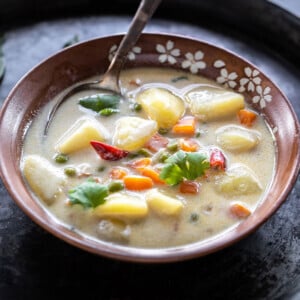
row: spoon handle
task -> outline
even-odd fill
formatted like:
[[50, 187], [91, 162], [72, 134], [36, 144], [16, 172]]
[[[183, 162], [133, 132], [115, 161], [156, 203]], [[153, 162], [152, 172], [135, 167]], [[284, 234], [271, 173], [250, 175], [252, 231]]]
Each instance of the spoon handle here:
[[126, 34], [123, 38], [108, 68], [101, 81], [100, 85], [116, 91], [121, 92], [118, 84], [120, 72], [127, 58], [129, 52], [133, 47], [136, 43], [142, 32], [142, 31], [162, 0], [142, 0], [134, 17]]

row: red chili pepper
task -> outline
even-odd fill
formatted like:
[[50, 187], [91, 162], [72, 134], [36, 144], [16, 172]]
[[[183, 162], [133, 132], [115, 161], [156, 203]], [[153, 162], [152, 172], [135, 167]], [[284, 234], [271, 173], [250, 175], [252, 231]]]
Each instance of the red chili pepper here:
[[101, 158], [105, 160], [114, 161], [119, 160], [125, 157], [129, 154], [129, 152], [110, 145], [97, 141], [90, 141], [90, 143], [95, 150]]
[[215, 148], [211, 150], [210, 157], [210, 167], [215, 168], [215, 169], [224, 171], [226, 167], [226, 160], [224, 155], [221, 150]]

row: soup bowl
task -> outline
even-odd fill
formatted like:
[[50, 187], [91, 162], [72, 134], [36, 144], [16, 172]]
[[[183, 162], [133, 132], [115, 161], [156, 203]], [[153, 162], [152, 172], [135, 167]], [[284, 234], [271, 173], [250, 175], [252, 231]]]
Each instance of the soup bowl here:
[[276, 149], [276, 159], [274, 176], [267, 194], [252, 214], [237, 226], [207, 240], [179, 246], [166, 248], [150, 249], [125, 246], [98, 240], [71, 229], [58, 220], [45, 209], [33, 195], [24, 180], [20, 166], [24, 137], [31, 121], [44, 105], [50, 101], [63, 90], [77, 82], [98, 74], [102, 74], [106, 69], [113, 54], [122, 37], [118, 35], [105, 37], [91, 40], [66, 48], [42, 62], [27, 73], [17, 84], [8, 96], [2, 108], [0, 118], [0, 128], [1, 144], [0, 148], [1, 174], [2, 179], [9, 193], [20, 208], [34, 221], [43, 228], [57, 237], [77, 247], [96, 254], [120, 260], [140, 262], [167, 262], [178, 261], [206, 255], [219, 250], [232, 244], [254, 231], [272, 215], [286, 199], [296, 180], [300, 168], [299, 149], [299, 124], [295, 113], [290, 103], [277, 86], [261, 71], [255, 66], [235, 54], [202, 41], [175, 35], [153, 34], [143, 34], [136, 45], [129, 54], [125, 68], [140, 67], [147, 67], [174, 68], [202, 75], [243, 94], [247, 103], [264, 117], [274, 136]]

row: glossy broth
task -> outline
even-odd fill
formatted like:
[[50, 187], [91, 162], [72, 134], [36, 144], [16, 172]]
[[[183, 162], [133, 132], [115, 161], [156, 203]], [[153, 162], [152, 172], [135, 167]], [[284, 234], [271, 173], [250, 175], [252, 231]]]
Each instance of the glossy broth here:
[[[101, 221], [115, 219], [99, 216], [90, 208], [86, 209], [79, 205], [70, 205], [68, 201], [68, 190], [77, 186], [92, 176], [99, 177], [102, 182], [109, 181], [111, 168], [119, 166], [127, 168], [127, 162], [138, 158], [127, 158], [117, 161], [106, 161], [101, 159], [91, 147], [71, 153], [68, 160], [65, 164], [57, 164], [53, 158], [57, 152], [56, 147], [57, 143], [63, 134], [80, 118], [84, 116], [94, 119], [105, 128], [107, 136], [105, 142], [111, 144], [116, 122], [121, 116], [137, 116], [148, 120], [148, 117], [143, 109], [139, 112], [135, 112], [126, 100], [119, 105], [120, 112], [104, 117], [79, 106], [78, 99], [96, 93], [94, 90], [74, 95], [61, 106], [52, 123], [47, 138], [43, 140], [43, 132], [48, 111], [54, 102], [50, 103], [40, 111], [32, 122], [25, 137], [22, 166], [24, 169], [24, 160], [31, 155], [38, 155], [48, 161], [54, 167], [63, 171], [67, 166], [76, 169], [82, 176], [67, 177], [67, 183], [55, 196], [53, 201], [45, 201], [37, 197], [44, 207], [59, 220], [74, 230], [93, 237], [131, 246], [148, 248], [169, 247], [205, 240], [236, 226], [245, 219], [231, 215], [229, 207], [235, 202], [242, 202], [253, 213], [263, 199], [273, 177], [275, 158], [275, 149], [273, 136], [263, 119], [260, 115], [250, 129], [259, 132], [261, 137], [257, 146], [248, 151], [227, 151], [218, 145], [216, 139], [216, 131], [220, 128], [229, 124], [241, 126], [235, 114], [230, 117], [205, 122], [197, 121], [197, 130], [198, 134], [192, 137], [204, 148], [214, 145], [222, 150], [226, 157], [226, 169], [235, 164], [242, 164], [250, 167], [262, 189], [253, 193], [228, 195], [216, 190], [216, 183], [223, 172], [217, 171], [209, 171], [207, 176], [200, 177], [196, 180], [200, 187], [199, 193], [194, 194], [180, 193], [178, 186], [158, 185], [153, 186], [163, 193], [180, 201], [183, 205], [182, 211], [176, 216], [162, 216], [149, 209], [146, 217], [137, 219], [116, 218], [117, 225], [121, 228], [122, 234], [116, 237], [99, 235], [99, 225]], [[133, 101], [140, 92], [152, 86], [166, 87], [181, 97], [189, 90], [203, 90], [223, 92], [224, 88], [212, 81], [202, 77], [170, 69], [146, 68], [137, 68], [123, 71], [121, 75], [121, 84], [123, 91], [128, 94], [129, 98]], [[142, 202], [148, 190], [139, 191], [125, 190], [121, 192], [139, 196]], [[181, 138], [169, 132], [163, 136], [170, 139]], [[53, 179], [49, 178], [44, 184], [46, 186]], [[187, 108], [186, 114], [191, 115]]]

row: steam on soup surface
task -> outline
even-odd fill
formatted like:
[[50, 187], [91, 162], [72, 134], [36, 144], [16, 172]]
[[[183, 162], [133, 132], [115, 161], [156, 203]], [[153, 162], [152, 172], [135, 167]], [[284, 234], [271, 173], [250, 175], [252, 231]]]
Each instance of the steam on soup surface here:
[[216, 235], [236, 225], [251, 214], [263, 198], [272, 179], [275, 161], [273, 137], [263, 119], [248, 107], [242, 95], [226, 89], [207, 79], [171, 69], [139, 68], [122, 71], [121, 84], [129, 99], [125, 101], [92, 91], [76, 94], [63, 104], [53, 120], [47, 138], [42, 137], [48, 111], [52, 103], [47, 106], [35, 117], [26, 134], [21, 168], [30, 188], [48, 211], [75, 230], [99, 239], [136, 247], [168, 247], [200, 241]]

